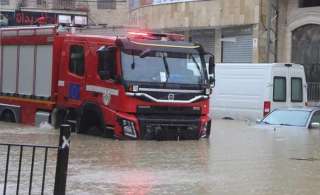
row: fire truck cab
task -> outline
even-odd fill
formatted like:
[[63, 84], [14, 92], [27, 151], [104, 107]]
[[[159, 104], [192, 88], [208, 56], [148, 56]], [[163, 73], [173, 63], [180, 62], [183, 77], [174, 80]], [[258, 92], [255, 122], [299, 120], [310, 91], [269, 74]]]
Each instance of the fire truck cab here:
[[[210, 136], [211, 120], [208, 115], [209, 111], [209, 98], [214, 79], [208, 75], [214, 75], [214, 60], [212, 55], [205, 52], [200, 45], [183, 41], [183, 37], [175, 34], [162, 34], [139, 32], [132, 32], [124, 37], [89, 35], [56, 32], [56, 28], [50, 33], [39, 34], [36, 27], [28, 27], [28, 34], [21, 29], [17, 29], [18, 33], [14, 35], [8, 33], [10, 28], [1, 30], [1, 39], [3, 43], [1, 50], [1, 81], [0, 116], [7, 121], [13, 120], [19, 122], [34, 124], [40, 112], [49, 114], [50, 120], [56, 127], [65, 122], [74, 123], [76, 131], [80, 133], [89, 133], [95, 131], [102, 132], [120, 139], [197, 139]], [[30, 53], [32, 71], [25, 76], [21, 71], [26, 69], [21, 56], [22, 49], [28, 45], [35, 51]], [[4, 78], [5, 71], [9, 68], [7, 63], [15, 63], [15, 85], [9, 93]], [[44, 97], [37, 94], [37, 85], [43, 88], [49, 87], [50, 94]], [[21, 93], [22, 82], [30, 82], [30, 90], [28, 95]], [[38, 60], [41, 46], [50, 46], [44, 53], [47, 61]], [[5, 55], [11, 49], [16, 49], [17, 53], [9, 56]], [[40, 71], [50, 77], [47, 84]], [[208, 70], [205, 59], [205, 55], [209, 55]], [[40, 67], [48, 64], [46, 69]], [[16, 57], [18, 60], [7, 59]]]

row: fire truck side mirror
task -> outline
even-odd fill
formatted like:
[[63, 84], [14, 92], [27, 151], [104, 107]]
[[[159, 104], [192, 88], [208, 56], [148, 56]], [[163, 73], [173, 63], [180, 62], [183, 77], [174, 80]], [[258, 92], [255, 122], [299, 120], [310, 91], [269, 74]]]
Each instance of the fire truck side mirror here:
[[115, 79], [116, 77], [116, 47], [111, 46], [107, 47], [108, 46], [102, 46], [97, 50], [98, 60], [98, 73], [99, 75], [102, 80]]
[[214, 56], [210, 56], [209, 61], [208, 73], [211, 75], [215, 73], [215, 61], [214, 63], [215, 59], [214, 61]]

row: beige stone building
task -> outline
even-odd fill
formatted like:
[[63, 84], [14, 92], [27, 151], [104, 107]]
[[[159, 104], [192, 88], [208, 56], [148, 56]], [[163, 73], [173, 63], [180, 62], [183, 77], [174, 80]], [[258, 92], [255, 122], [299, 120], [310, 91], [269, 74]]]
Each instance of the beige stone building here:
[[[84, 15], [88, 17], [89, 24], [106, 26], [109, 30], [113, 27], [126, 27], [131, 26], [165, 32], [175, 32], [185, 34], [188, 39], [202, 44], [206, 50], [214, 54], [217, 62], [246, 62], [250, 63], [267, 62], [292, 62], [304, 64], [308, 81], [312, 87], [318, 90], [314, 92], [320, 100], [320, 4], [320, 0], [127, 0], [10, 0], [0, 0], [0, 13], [17, 11], [32, 12], [42, 12], [77, 15]], [[105, 33], [105, 29], [100, 29], [100, 33]]]
[[[267, 45], [268, 31], [271, 27], [268, 23], [270, 12], [270, 3], [273, 1], [276, 5], [277, 0], [235, 0], [183, 1], [173, 1], [167, 0], [156, 2], [148, 2], [144, 4], [139, 1], [131, 0], [130, 11], [130, 23], [139, 26], [146, 28], [163, 31], [167, 31], [182, 32], [189, 36], [192, 40], [201, 42], [208, 47], [209, 50], [215, 53], [218, 61], [229, 61], [227, 56], [222, 56], [228, 54], [224, 47], [228, 48], [229, 44], [240, 48], [247, 47], [252, 51], [245, 61], [250, 62], [264, 62], [268, 61], [267, 52]], [[291, 61], [292, 33], [295, 29], [308, 24], [320, 23], [320, 1], [314, 0], [278, 0], [279, 5], [278, 10], [278, 17], [272, 18], [273, 21], [277, 20], [278, 25], [276, 34], [278, 39], [277, 61]], [[244, 43], [243, 47], [238, 45]], [[244, 39], [247, 35], [248, 39]]]
[[[27, 25], [40, 16], [44, 15], [52, 18], [57, 17], [60, 15], [71, 15], [73, 20], [75, 16], [86, 16], [89, 25], [115, 26], [119, 26], [128, 24], [128, 8], [126, 0], [0, 0], [0, 10], [4, 24], [8, 19], [8, 25]], [[23, 14], [23, 22], [20, 21], [19, 14]]]
[[[308, 82], [315, 82], [320, 83], [320, 0], [152, 0], [129, 0], [129, 20], [130, 24], [139, 26], [143, 28], [166, 32], [179, 32], [185, 34], [189, 39], [200, 43], [209, 51], [215, 54], [217, 62], [247, 62], [251, 63], [266, 62], [293, 62], [305, 65]], [[315, 83], [317, 90], [317, 98], [320, 97], [319, 91], [320, 85]]]

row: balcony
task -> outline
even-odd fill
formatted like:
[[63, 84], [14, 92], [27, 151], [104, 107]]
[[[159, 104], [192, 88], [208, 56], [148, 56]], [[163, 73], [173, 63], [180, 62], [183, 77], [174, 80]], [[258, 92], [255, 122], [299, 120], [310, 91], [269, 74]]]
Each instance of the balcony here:
[[50, 9], [63, 10], [68, 10], [79, 11], [83, 11], [87, 12], [89, 7], [88, 2], [83, 1], [69, 0], [51, 0], [53, 1], [52, 8]]
[[32, 0], [34, 1], [28, 0], [20, 0], [17, 5], [18, 8], [25, 8], [44, 9], [63, 10], [77, 11], [88, 12], [89, 7], [88, 2], [80, 0]]

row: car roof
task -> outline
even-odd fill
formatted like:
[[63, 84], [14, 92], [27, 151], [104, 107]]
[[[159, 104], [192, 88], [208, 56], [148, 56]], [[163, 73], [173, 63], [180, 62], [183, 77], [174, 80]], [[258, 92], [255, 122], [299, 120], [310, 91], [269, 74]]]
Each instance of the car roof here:
[[281, 110], [296, 111], [306, 111], [310, 112], [315, 111], [319, 111], [320, 109], [320, 107], [293, 107], [289, 108], [280, 108], [275, 110]]

